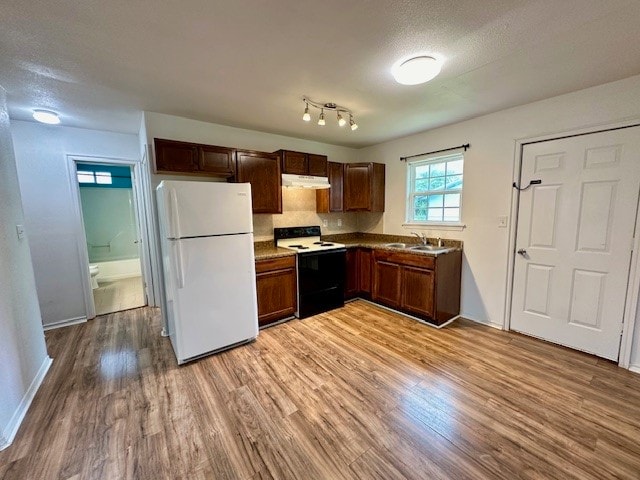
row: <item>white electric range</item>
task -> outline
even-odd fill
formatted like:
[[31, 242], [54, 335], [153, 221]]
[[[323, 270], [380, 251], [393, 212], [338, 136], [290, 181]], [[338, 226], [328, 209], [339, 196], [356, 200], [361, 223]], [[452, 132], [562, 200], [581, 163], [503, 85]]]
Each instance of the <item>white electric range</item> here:
[[320, 237], [321, 230], [319, 226], [275, 228], [274, 233], [275, 244], [279, 247], [296, 251], [297, 275], [297, 306], [296, 317], [304, 318], [336, 308], [344, 306], [344, 285], [346, 273], [346, 248], [344, 244], [322, 241]]

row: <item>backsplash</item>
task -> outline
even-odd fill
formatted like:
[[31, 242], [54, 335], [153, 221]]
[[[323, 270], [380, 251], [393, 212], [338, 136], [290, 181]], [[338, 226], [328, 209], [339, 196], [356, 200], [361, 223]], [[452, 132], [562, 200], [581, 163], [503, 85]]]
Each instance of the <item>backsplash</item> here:
[[[316, 213], [316, 191], [309, 189], [282, 188], [283, 200], [283, 214], [253, 214], [254, 234], [254, 241], [273, 240], [273, 228], [296, 226], [321, 225], [322, 235], [353, 232], [358, 231], [356, 213], [340, 213], [320, 214]], [[328, 224], [326, 228], [322, 223], [325, 219]], [[338, 226], [339, 219], [343, 225]]]

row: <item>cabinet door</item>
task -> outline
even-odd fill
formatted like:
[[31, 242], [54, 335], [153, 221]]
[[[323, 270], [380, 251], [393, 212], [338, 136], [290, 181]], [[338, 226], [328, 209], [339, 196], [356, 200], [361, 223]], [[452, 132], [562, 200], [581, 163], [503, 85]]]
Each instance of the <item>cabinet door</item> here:
[[372, 250], [362, 248], [358, 250], [358, 290], [365, 296], [371, 296], [371, 280], [372, 254]]
[[308, 175], [308, 163], [307, 154], [299, 152], [290, 151], [284, 150], [282, 153], [282, 168], [283, 172], [289, 174]]
[[395, 308], [400, 307], [400, 298], [401, 292], [400, 288], [401, 276], [401, 268], [399, 265], [383, 261], [374, 260], [374, 278], [372, 298], [374, 301], [382, 303]]
[[369, 163], [365, 164], [344, 164], [344, 211], [367, 211], [371, 210], [371, 176], [372, 164]]
[[253, 213], [282, 213], [281, 175], [280, 164], [280, 157], [276, 154], [251, 151], [242, 151], [238, 150], [236, 154], [237, 158], [237, 170], [236, 181], [240, 183], [248, 182], [251, 184]]
[[188, 143], [169, 140], [154, 139], [155, 151], [155, 172], [197, 173], [198, 169], [198, 149], [196, 145]]
[[330, 185], [330, 189], [324, 189], [316, 190], [316, 213], [343, 212], [343, 177], [344, 171], [342, 163], [328, 162], [327, 172]]
[[214, 174], [217, 176], [226, 177], [232, 177], [235, 173], [235, 150], [230, 148], [214, 146], [201, 146], [199, 149], [199, 171]]
[[312, 176], [317, 176], [326, 177], [328, 174], [328, 165], [327, 156], [321, 155], [311, 154], [307, 154], [308, 164], [308, 174]]
[[296, 277], [295, 268], [289, 268], [280, 270], [262, 272], [256, 274], [257, 297], [258, 303], [258, 322], [260, 326], [294, 315], [296, 307]]
[[400, 309], [423, 316], [434, 317], [434, 272], [431, 270], [406, 266], [402, 266], [401, 282], [402, 288]]
[[345, 298], [352, 298], [356, 296], [358, 292], [358, 251], [354, 248], [347, 249], [346, 258]]

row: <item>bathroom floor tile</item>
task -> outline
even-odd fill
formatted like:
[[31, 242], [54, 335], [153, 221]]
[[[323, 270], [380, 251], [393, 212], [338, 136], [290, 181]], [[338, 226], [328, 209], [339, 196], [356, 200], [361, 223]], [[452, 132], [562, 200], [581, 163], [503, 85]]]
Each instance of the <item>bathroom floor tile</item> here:
[[97, 315], [102, 315], [119, 311], [140, 307], [145, 305], [142, 277], [138, 276], [119, 280], [111, 282], [99, 282], [99, 288], [93, 290], [94, 300]]

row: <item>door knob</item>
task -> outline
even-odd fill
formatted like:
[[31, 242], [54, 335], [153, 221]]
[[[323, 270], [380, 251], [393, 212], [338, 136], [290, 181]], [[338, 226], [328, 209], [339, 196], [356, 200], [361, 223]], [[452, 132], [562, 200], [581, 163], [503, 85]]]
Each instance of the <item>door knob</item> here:
[[516, 252], [519, 254], [523, 256], [526, 256], [527, 252], [525, 249], [520, 249]]

